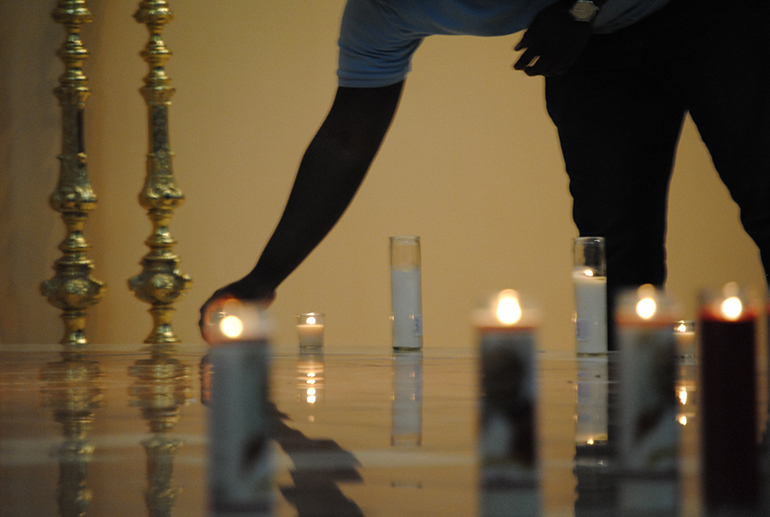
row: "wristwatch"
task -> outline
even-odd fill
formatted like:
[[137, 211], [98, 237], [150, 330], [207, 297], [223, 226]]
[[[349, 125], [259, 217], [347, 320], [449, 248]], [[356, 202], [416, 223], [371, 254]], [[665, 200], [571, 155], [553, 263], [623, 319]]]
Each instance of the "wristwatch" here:
[[576, 0], [569, 11], [575, 20], [579, 22], [591, 22], [595, 17], [599, 11], [599, 7], [591, 0]]

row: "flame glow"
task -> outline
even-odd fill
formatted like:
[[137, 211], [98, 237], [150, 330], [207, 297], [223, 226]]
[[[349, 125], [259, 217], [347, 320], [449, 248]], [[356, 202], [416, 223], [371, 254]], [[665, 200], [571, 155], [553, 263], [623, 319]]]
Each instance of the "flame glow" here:
[[727, 298], [722, 302], [721, 307], [721, 311], [724, 316], [729, 320], [734, 321], [740, 318], [743, 311], [743, 306], [741, 300], [736, 296], [732, 296]]
[[309, 316], [308, 318], [307, 316], [306, 322], [307, 324], [312, 325], [316, 324], [317, 319], [313, 316]]
[[678, 393], [678, 396], [680, 401], [683, 406], [687, 403], [687, 397], [688, 397], [686, 389], [680, 389]]
[[642, 299], [637, 303], [636, 307], [636, 311], [639, 316], [643, 319], [650, 319], [655, 313], [657, 309], [657, 305], [654, 299], [647, 297]]
[[220, 321], [220, 330], [226, 337], [231, 338], [237, 338], [242, 334], [244, 327], [243, 323], [239, 317], [231, 315], [227, 316]]
[[501, 323], [508, 325], [512, 325], [518, 322], [522, 316], [522, 312], [516, 292], [509, 289], [501, 292], [497, 301], [496, 316]]

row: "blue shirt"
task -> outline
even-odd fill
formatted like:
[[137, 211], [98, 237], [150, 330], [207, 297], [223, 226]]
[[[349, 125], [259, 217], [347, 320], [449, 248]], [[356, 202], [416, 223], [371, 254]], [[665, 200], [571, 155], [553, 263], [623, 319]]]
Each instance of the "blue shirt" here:
[[[515, 33], [527, 28], [536, 14], [557, 0], [348, 0], [343, 14], [339, 42], [340, 49], [338, 75], [340, 86], [355, 87], [373, 87], [386, 86], [404, 80], [410, 69], [411, 57], [424, 38], [431, 35], [456, 35], [501, 36]], [[610, 0], [602, 9], [594, 22], [594, 32], [609, 33], [632, 24], [662, 7], [670, 0]]]

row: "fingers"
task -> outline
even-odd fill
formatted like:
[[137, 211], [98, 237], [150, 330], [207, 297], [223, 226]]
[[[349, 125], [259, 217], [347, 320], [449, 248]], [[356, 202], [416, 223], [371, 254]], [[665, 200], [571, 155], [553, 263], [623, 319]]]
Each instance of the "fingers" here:
[[200, 308], [200, 317], [198, 323], [201, 335], [206, 342], [211, 344], [211, 332], [219, 323], [226, 313], [228, 305], [239, 302], [230, 294], [223, 294], [218, 291]]
[[535, 52], [528, 48], [523, 53], [514, 65], [514, 69], [519, 70], [525, 70], [529, 67], [534, 66], [539, 60], [540, 56]]
[[517, 51], [521, 50], [528, 47], [529, 45], [528, 31], [526, 31], [523, 35], [519, 42], [515, 45], [514, 50]]

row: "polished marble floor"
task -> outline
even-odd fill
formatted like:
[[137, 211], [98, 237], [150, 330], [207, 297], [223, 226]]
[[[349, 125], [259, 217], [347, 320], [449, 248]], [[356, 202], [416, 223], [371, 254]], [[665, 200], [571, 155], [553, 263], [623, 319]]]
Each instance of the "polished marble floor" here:
[[[68, 515], [116, 516], [160, 515], [207, 516], [207, 387], [204, 349], [181, 348], [174, 354], [153, 357], [148, 351], [95, 349], [80, 356], [64, 357], [56, 347], [2, 347], [0, 355], [0, 515], [17, 516]], [[475, 349], [430, 349], [405, 358], [387, 350], [327, 347], [322, 353], [301, 353], [296, 346], [272, 347], [270, 392], [275, 412], [275, 516], [466, 516], [479, 515], [479, 469], [477, 457], [478, 363]], [[577, 436], [582, 445], [576, 449], [576, 416], [579, 411], [595, 411], [589, 398], [578, 401], [578, 386], [592, 362], [567, 352], [538, 351], [539, 381], [537, 420], [542, 516], [592, 515], [591, 510], [606, 505], [606, 462], [591, 450], [590, 437]], [[696, 369], [690, 360], [677, 362], [677, 395], [680, 401], [680, 514], [699, 516]], [[605, 378], [587, 375], [600, 392], [614, 389]]]

